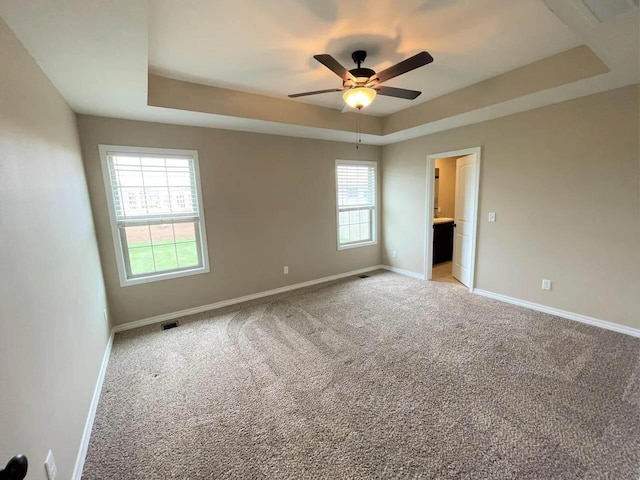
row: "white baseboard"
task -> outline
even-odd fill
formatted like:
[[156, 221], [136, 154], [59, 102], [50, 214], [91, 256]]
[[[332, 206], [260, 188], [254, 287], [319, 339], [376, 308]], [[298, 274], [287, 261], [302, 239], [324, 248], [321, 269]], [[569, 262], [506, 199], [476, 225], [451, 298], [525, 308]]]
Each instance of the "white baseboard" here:
[[418, 279], [424, 280], [425, 276], [422, 274], [417, 273], [399, 268], [386, 265], [381, 265], [381, 268], [392, 272], [407, 276]]
[[507, 303], [531, 309], [537, 311], [580, 322], [640, 338], [640, 329], [636, 329], [576, 313], [562, 310], [544, 305], [515, 298], [483, 290], [474, 288], [473, 293]]
[[100, 370], [98, 376], [85, 426], [82, 437], [79, 451], [74, 468], [72, 480], [80, 480], [82, 475], [92, 429], [103, 384], [113, 343], [114, 333], [113, 328], [106, 346]]
[[205, 305], [168, 313], [115, 326], [113, 330], [117, 333], [123, 331], [150, 325], [186, 316], [204, 312], [257, 299], [290, 291], [352, 276], [376, 270], [384, 269], [385, 267], [381, 265], [373, 266], [299, 283], [257, 293], [225, 300]]

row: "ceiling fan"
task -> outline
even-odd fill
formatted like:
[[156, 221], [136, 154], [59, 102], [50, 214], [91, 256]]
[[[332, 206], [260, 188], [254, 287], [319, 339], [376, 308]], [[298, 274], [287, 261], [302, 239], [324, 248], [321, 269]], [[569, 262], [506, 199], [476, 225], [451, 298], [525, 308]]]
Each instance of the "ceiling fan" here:
[[367, 56], [367, 52], [363, 50], [357, 50], [352, 53], [352, 59], [357, 64], [357, 68], [348, 70], [329, 54], [314, 55], [315, 59], [331, 70], [342, 79], [344, 87], [300, 93], [289, 95], [290, 98], [294, 98], [332, 92], [344, 92], [343, 97], [346, 104], [359, 110], [369, 105], [377, 94], [411, 100], [417, 98], [421, 93], [420, 91], [384, 86], [380, 84], [398, 76], [433, 62], [433, 57], [426, 51], [421, 52], [378, 73], [371, 69], [361, 66]]

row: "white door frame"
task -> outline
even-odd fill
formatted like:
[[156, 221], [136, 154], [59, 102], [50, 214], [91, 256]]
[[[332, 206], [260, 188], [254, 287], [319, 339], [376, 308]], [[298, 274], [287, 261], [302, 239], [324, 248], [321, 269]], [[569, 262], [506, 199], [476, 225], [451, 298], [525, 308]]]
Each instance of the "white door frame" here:
[[477, 240], [477, 232], [479, 205], [480, 173], [481, 157], [481, 146], [446, 152], [427, 155], [426, 190], [426, 208], [425, 223], [424, 254], [425, 262], [424, 271], [426, 280], [432, 280], [433, 237], [434, 203], [435, 171], [435, 162], [437, 158], [457, 157], [475, 154], [476, 158], [475, 187], [476, 193], [474, 201], [474, 210], [473, 215], [474, 221], [472, 229], [472, 259], [470, 273], [470, 280], [469, 291], [473, 292], [475, 284], [476, 248]]

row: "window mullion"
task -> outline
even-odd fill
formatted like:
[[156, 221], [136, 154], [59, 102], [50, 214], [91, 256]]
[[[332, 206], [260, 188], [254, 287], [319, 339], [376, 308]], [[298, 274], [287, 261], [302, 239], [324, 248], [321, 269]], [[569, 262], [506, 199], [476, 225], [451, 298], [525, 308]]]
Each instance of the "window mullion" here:
[[118, 227], [131, 227], [135, 226], [156, 225], [166, 224], [181, 223], [188, 223], [198, 221], [200, 220], [200, 217], [192, 216], [187, 216], [183, 217], [176, 217], [156, 218], [158, 217], [150, 218], [138, 218], [127, 220], [122, 220], [117, 222]]
[[142, 166], [142, 157], [139, 157], [140, 172], [142, 184], [143, 200], [144, 204], [144, 208], [147, 214], [148, 216], [149, 214], [149, 205], [147, 195], [147, 188], [145, 183], [145, 179], [144, 172]]
[[150, 244], [152, 256], [154, 267], [154, 272], [157, 272], [157, 265], [156, 261], [154, 245], [153, 236], [150, 229], [151, 225], [148, 226], [149, 230]]
[[363, 206], [358, 206], [342, 207], [338, 207], [341, 212], [357, 211], [364, 210], [371, 210], [375, 209], [375, 206], [365, 205]]
[[168, 172], [167, 161], [166, 157], [162, 160], [164, 160], [164, 170], [167, 188], [168, 199], [169, 203], [169, 209], [172, 214], [173, 212], [173, 208], [171, 195], [171, 191], [169, 187], [169, 181]]
[[173, 235], [173, 242], [174, 250], [176, 258], [176, 264], [177, 268], [180, 268], [179, 258], [178, 256], [176, 240], [175, 228], [175, 224], [173, 223], [171, 224]]
[[202, 242], [201, 227], [201, 223], [198, 219], [197, 224], [197, 228], [194, 228], [195, 233], [196, 237], [196, 246], [198, 258], [198, 262], [199, 262], [198, 266], [202, 267], [204, 264], [204, 258], [202, 250], [203, 248]]
[[126, 231], [124, 228], [120, 228], [120, 240], [121, 242], [125, 266], [128, 277], [133, 275], [131, 267], [130, 255], [129, 251], [128, 242], [126, 236]]

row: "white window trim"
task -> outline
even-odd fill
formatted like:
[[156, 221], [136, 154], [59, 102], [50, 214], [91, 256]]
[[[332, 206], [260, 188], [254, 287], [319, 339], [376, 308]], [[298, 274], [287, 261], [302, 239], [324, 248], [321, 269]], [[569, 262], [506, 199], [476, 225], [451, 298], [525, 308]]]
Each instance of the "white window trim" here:
[[[336, 159], [334, 168], [336, 203], [336, 230], [337, 250], [345, 250], [374, 245], [378, 243], [377, 227], [378, 205], [378, 165], [376, 161], [353, 160], [346, 160]], [[372, 218], [372, 240], [368, 241], [344, 245], [341, 245], [340, 238], [340, 223], [339, 216], [340, 212], [339, 205], [338, 178], [337, 169], [338, 165], [368, 165], [374, 167], [375, 175], [374, 198], [374, 206]]]
[[[107, 145], [100, 144], [99, 150], [106, 196], [116, 260], [120, 283], [121, 287], [136, 285], [200, 274], [209, 273], [210, 269], [206, 231], [204, 207], [202, 196], [198, 152], [193, 150]], [[186, 270], [155, 273], [143, 277], [127, 278], [124, 253], [116, 218], [115, 208], [110, 179], [108, 156], [110, 152], [134, 154], [175, 155], [188, 156], [193, 157], [196, 182], [196, 189], [200, 216], [199, 220], [200, 226], [200, 249], [202, 257], [202, 266]]]

